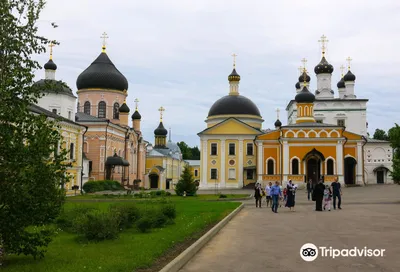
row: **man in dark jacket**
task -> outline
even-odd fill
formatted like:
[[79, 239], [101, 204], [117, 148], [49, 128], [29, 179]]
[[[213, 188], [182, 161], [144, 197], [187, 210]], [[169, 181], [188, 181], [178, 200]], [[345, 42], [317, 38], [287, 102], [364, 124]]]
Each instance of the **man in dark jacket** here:
[[312, 185], [312, 179], [309, 179], [308, 183], [307, 181], [307, 188], [306, 188], [307, 190], [308, 200], [310, 200], [310, 196], [311, 196], [313, 190]]
[[316, 184], [313, 190], [313, 199], [315, 199], [316, 205], [315, 211], [323, 211], [322, 208], [323, 197], [324, 193], [325, 187], [321, 179], [318, 184]]

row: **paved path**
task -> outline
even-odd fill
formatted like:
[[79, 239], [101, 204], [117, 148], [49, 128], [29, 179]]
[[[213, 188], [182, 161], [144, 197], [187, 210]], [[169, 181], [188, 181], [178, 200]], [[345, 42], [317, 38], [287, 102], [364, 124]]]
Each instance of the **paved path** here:
[[[312, 204], [305, 199], [304, 195], [298, 194], [296, 202], [296, 212], [291, 212], [284, 208], [279, 209], [278, 214], [274, 214], [267, 208], [255, 208], [252, 201], [234, 218], [188, 263], [182, 268], [180, 272], [205, 272], [209, 271], [222, 272], [232, 271], [236, 272], [271, 271], [320, 271], [327, 272], [358, 271], [362, 272], [377, 271], [400, 271], [400, 204], [375, 204], [380, 202], [388, 203], [400, 200], [400, 186], [392, 186], [373, 186], [362, 188], [345, 188], [343, 196], [343, 209], [323, 212], [314, 212]], [[314, 262], [306, 262], [301, 259], [299, 253], [301, 246], [308, 242], [320, 246], [331, 246], [338, 249], [359, 247], [378, 248], [386, 249], [384, 257], [339, 257], [335, 259], [319, 256]]]

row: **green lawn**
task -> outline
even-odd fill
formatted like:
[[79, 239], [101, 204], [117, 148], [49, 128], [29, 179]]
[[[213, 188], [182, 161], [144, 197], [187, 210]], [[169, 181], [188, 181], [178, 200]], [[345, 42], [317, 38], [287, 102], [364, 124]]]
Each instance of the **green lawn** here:
[[[177, 200], [191, 200], [189, 201], [198, 200], [228, 200], [241, 199], [249, 197], [250, 194], [226, 194], [227, 198], [220, 198], [219, 195], [214, 195], [208, 194], [210, 195], [198, 195], [189, 197], [185, 197], [174, 195], [164, 197], [167, 199], [170, 199], [174, 201]], [[133, 200], [137, 201], [144, 200], [148, 200], [145, 198], [139, 198], [124, 194], [111, 196], [105, 196], [101, 194], [88, 194], [84, 195], [80, 195], [68, 197], [69, 201], [92, 199], [108, 199]], [[153, 197], [155, 198], [150, 198], [153, 199], [159, 199], [162, 197]]]
[[[140, 233], [133, 228], [121, 232], [119, 238], [115, 240], [84, 244], [77, 242], [76, 235], [61, 231], [53, 240], [44, 259], [34, 261], [32, 257], [22, 256], [7, 256], [7, 266], [2, 268], [2, 271], [15, 272], [39, 271], [44, 272], [70, 272], [84, 271], [131, 272], [140, 267], [149, 267], [159, 257], [176, 244], [182, 242], [191, 237], [199, 237], [199, 232], [222, 219], [241, 203], [225, 202], [202, 201], [203, 197], [187, 199], [172, 197], [172, 202], [176, 205], [177, 215], [174, 225], [169, 225], [160, 229], [154, 229], [149, 233]], [[70, 209], [77, 205], [93, 206], [102, 209], [107, 209], [110, 204], [116, 204], [118, 200], [97, 202], [87, 202], [67, 201], [64, 209]], [[151, 205], [152, 201], [146, 202], [138, 201], [138, 205]]]

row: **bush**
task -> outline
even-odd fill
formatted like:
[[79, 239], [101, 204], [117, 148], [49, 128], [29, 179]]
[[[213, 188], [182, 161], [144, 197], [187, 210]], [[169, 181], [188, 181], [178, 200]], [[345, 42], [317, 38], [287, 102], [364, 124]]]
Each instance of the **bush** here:
[[81, 206], [78, 206], [78, 207], [71, 210], [65, 211], [65, 210], [61, 212], [60, 216], [56, 219], [56, 223], [58, 227], [66, 231], [73, 231], [72, 226], [73, 228], [73, 222], [77, 216], [85, 215], [96, 210], [98, 210], [94, 208]]
[[92, 211], [92, 212], [85, 214], [79, 216], [74, 220], [73, 225], [75, 232], [90, 241], [98, 241], [105, 240], [114, 239], [118, 237], [120, 221], [119, 215], [108, 212]]
[[167, 218], [171, 219], [175, 219], [176, 217], [176, 208], [175, 206], [171, 204], [166, 204], [168, 205], [163, 205], [161, 208], [162, 215], [163, 213]]
[[114, 214], [119, 217], [119, 227], [122, 229], [126, 229], [132, 227], [133, 225], [141, 216], [140, 210], [138, 208], [135, 204], [124, 204], [122, 205], [116, 205], [110, 206], [110, 212]]
[[227, 195], [223, 194], [221, 194], [220, 193], [219, 198], [227, 198]]
[[144, 233], [147, 232], [149, 232], [153, 224], [152, 219], [147, 216], [139, 219], [136, 223], [136, 225], [139, 230], [140, 231]]
[[195, 196], [198, 188], [195, 183], [194, 178], [190, 170], [188, 165], [186, 165], [178, 183], [176, 184], [175, 191], [178, 196], [183, 196], [185, 191], [187, 196]]
[[169, 219], [167, 216], [166, 216], [159, 210], [151, 215], [152, 227], [155, 228], [159, 228], [164, 227], [167, 223]]
[[170, 192], [166, 192], [166, 196], [171, 196], [172, 194]]
[[100, 191], [111, 190], [113, 191], [118, 190], [124, 190], [123, 186], [117, 181], [104, 180], [102, 181], [90, 181], [86, 182], [83, 186], [83, 190], [87, 193], [92, 193]]

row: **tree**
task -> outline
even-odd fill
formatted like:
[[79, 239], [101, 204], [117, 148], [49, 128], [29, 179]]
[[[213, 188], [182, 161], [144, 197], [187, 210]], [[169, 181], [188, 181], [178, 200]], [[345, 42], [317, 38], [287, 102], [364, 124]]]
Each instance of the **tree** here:
[[196, 194], [198, 187], [197, 189], [197, 184], [195, 183], [194, 178], [192, 174], [188, 165], [186, 165], [180, 179], [176, 185], [175, 190], [176, 194], [180, 196], [183, 196], [185, 191], [187, 196], [193, 196]]
[[181, 150], [183, 159], [186, 160], [200, 160], [200, 151], [198, 147], [196, 146], [192, 148], [188, 146], [185, 142], [181, 141], [183, 142], [178, 142], [177, 144]]
[[48, 120], [44, 115], [34, 115], [29, 109], [30, 105], [36, 103], [41, 94], [40, 87], [33, 83], [34, 71], [41, 68], [38, 62], [32, 59], [32, 55], [43, 53], [49, 40], [37, 35], [37, 22], [40, 13], [44, 6], [44, 0], [4, 0], [0, 4], [0, 152], [0, 252], [10, 254], [20, 254], [31, 255], [35, 258], [44, 256], [45, 248], [51, 240], [51, 231], [45, 226], [58, 216], [65, 198], [65, 193], [62, 188], [68, 177], [65, 170], [69, 166], [63, 162], [66, 155], [65, 149], [58, 153], [58, 147], [62, 142], [56, 121]]
[[200, 160], [200, 151], [198, 147], [196, 146], [192, 148], [191, 147], [192, 158], [190, 159], [195, 160]]
[[382, 140], [383, 140], [387, 141], [389, 138], [385, 131], [381, 129], [376, 129], [373, 136], [373, 139]]
[[392, 167], [393, 169], [391, 175], [395, 183], [396, 183], [400, 184], [400, 126], [396, 123], [394, 127], [391, 128], [388, 132], [388, 134], [389, 140], [394, 151], [394, 154], [392, 162]]

